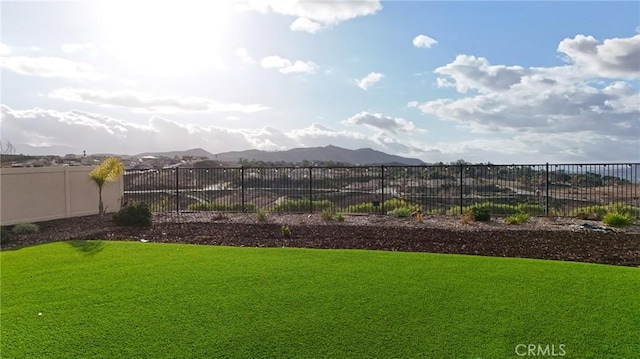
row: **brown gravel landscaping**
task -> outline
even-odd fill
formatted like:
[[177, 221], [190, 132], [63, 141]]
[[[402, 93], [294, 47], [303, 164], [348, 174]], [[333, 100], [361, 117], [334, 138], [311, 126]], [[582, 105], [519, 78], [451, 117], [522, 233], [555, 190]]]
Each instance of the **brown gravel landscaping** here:
[[[502, 218], [495, 218], [488, 222], [475, 222], [463, 223], [459, 216], [427, 215], [421, 224], [413, 218], [396, 218], [389, 216], [359, 215], [347, 215], [344, 222], [322, 220], [320, 214], [269, 214], [266, 221], [258, 222], [256, 214], [176, 213], [162, 213], [154, 215], [154, 224], [150, 227], [136, 228], [116, 227], [108, 217], [89, 216], [41, 222], [39, 233], [14, 237], [1, 248], [8, 249], [49, 242], [79, 239], [96, 239], [257, 247], [285, 247], [361, 249], [466, 254], [505, 257], [519, 257], [595, 263], [640, 267], [640, 226], [636, 225], [620, 229], [601, 230], [585, 229], [583, 225], [601, 225], [597, 222], [568, 218], [532, 218], [531, 222], [515, 225], [507, 225]], [[286, 224], [291, 228], [291, 237], [285, 237], [280, 228]]]

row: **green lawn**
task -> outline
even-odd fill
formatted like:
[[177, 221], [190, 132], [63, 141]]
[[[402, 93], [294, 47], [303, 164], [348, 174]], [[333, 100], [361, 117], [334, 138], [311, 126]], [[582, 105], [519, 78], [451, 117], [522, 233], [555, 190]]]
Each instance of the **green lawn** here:
[[91, 241], [55, 243], [1, 252], [1, 358], [180, 358], [184, 357], [277, 358], [518, 358], [515, 351], [517, 344], [547, 345], [566, 358], [633, 358], [640, 352], [640, 269], [564, 262], [380, 251], [239, 248], [124, 242]]

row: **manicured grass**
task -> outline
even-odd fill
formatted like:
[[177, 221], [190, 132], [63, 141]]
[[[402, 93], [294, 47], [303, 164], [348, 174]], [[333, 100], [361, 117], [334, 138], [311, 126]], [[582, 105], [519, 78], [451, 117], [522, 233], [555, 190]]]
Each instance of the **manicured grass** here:
[[1, 358], [178, 358], [183, 357], [290, 358], [518, 358], [514, 350], [518, 344], [554, 345], [557, 354], [562, 343], [566, 358], [632, 358], [640, 352], [640, 269], [634, 268], [534, 260], [412, 253], [335, 250], [237, 248], [124, 242], [80, 241], [41, 245], [1, 253]]

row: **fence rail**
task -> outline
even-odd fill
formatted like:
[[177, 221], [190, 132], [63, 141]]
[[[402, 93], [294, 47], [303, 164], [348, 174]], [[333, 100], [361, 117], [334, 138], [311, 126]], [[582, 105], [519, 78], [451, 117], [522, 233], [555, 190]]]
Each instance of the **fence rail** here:
[[127, 170], [124, 177], [124, 201], [146, 201], [155, 212], [209, 211], [252, 212], [262, 209], [271, 212], [313, 213], [329, 209], [336, 212], [355, 213], [385, 213], [399, 206], [411, 206], [426, 213], [457, 214], [476, 204], [491, 205], [495, 214], [508, 214], [519, 209], [534, 215], [573, 215], [589, 206], [621, 206], [640, 207], [640, 163], [610, 164], [546, 164], [528, 165], [473, 165], [467, 164], [408, 166], [301, 167], [257, 167], [179, 168], [152, 170]]

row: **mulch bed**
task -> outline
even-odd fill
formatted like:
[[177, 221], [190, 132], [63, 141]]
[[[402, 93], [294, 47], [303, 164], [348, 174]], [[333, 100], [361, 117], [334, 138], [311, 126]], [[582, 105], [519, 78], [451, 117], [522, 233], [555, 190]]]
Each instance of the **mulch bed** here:
[[109, 218], [89, 216], [77, 218], [57, 220], [40, 223], [40, 233], [15, 237], [1, 247], [5, 250], [30, 245], [55, 241], [97, 239], [170, 243], [256, 247], [285, 247], [343, 249], [359, 249], [464, 254], [503, 257], [516, 257], [571, 261], [640, 267], [640, 236], [636, 233], [584, 231], [555, 231], [528, 229], [504, 231], [498, 230], [466, 231], [427, 227], [347, 225], [336, 222], [321, 224], [290, 224], [291, 237], [283, 236], [280, 223], [237, 223], [203, 222], [181, 223], [155, 223], [150, 227], [116, 227]]

